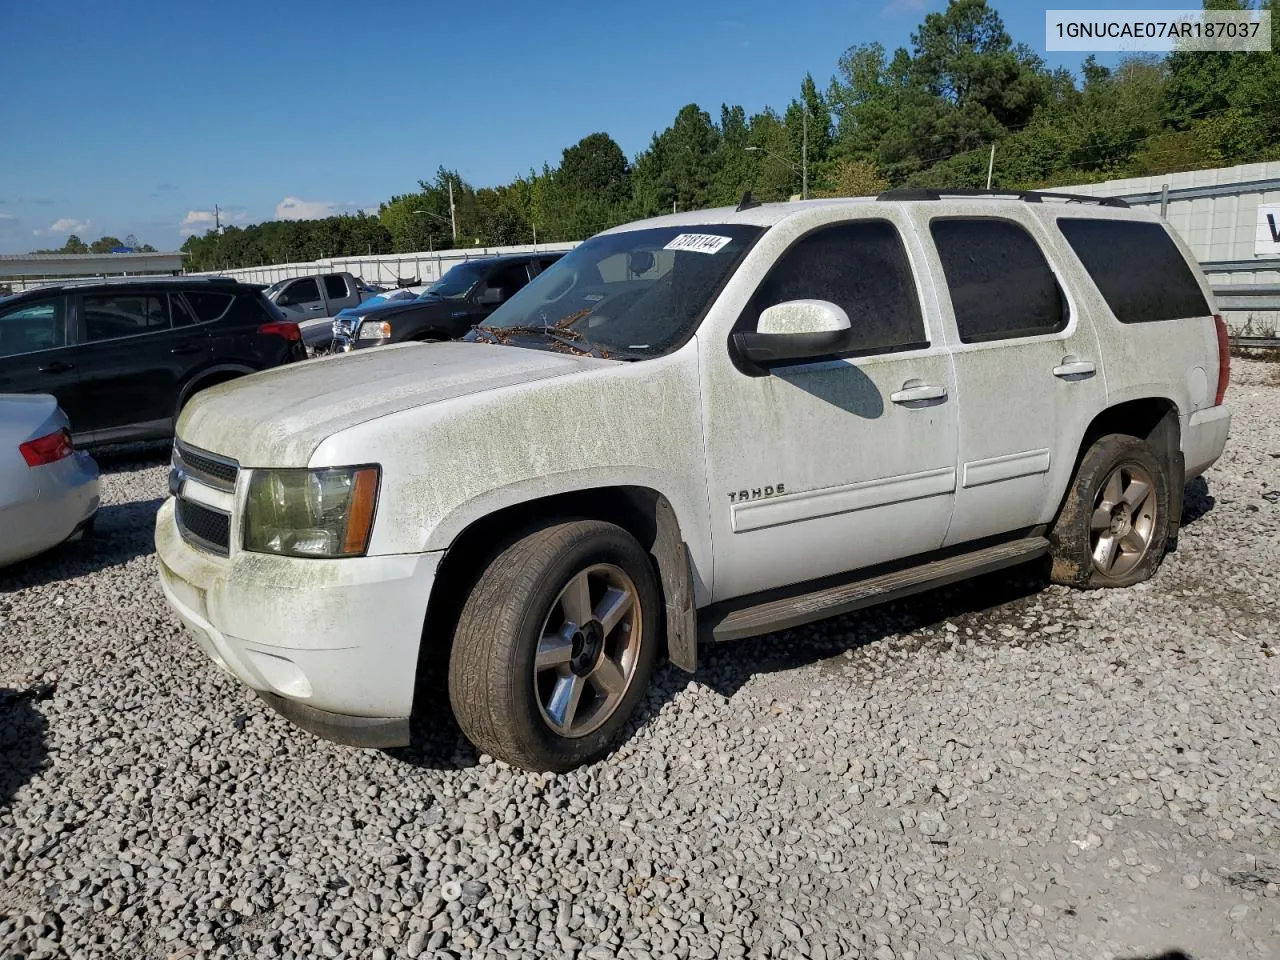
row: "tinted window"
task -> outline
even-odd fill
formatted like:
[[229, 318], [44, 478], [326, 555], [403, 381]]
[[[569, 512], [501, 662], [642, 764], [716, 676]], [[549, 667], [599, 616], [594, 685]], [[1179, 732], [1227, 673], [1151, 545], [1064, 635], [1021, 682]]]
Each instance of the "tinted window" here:
[[219, 319], [226, 313], [234, 298], [232, 295], [221, 293], [193, 292], [186, 292], [185, 299], [190, 304], [200, 322], [207, 322]]
[[746, 311], [746, 326], [754, 330], [760, 314], [771, 305], [798, 299], [824, 299], [843, 308], [851, 319], [847, 352], [870, 352], [928, 345], [913, 275], [898, 230], [886, 221], [861, 221], [821, 229], [801, 239], [785, 253], [753, 297]]
[[938, 219], [931, 222], [931, 230], [944, 271], [961, 340], [968, 343], [1041, 335], [1064, 330], [1068, 318], [1064, 297], [1038, 244], [1026, 230], [1013, 222], [993, 219]]
[[282, 305], [297, 304], [321, 300], [317, 279], [313, 277], [308, 277], [296, 281], [287, 287], [279, 299]]
[[347, 284], [345, 278], [339, 275], [326, 275], [324, 278], [326, 296], [331, 299], [340, 299], [348, 296]]
[[551, 258], [546, 258], [539, 261], [540, 267], [541, 270], [545, 270], [555, 263], [560, 257], [553, 257]]
[[180, 294], [170, 294], [170, 307], [173, 327], [189, 326], [199, 322]]
[[65, 332], [65, 300], [61, 297], [50, 300], [30, 302], [6, 308], [0, 304], [0, 357], [17, 355], [64, 346], [66, 342]]
[[1094, 219], [1059, 218], [1057, 224], [1115, 315], [1124, 324], [1209, 316], [1210, 310], [1193, 272], [1165, 228], [1160, 223]]
[[488, 279], [487, 283], [489, 287], [495, 287], [503, 290], [504, 298], [509, 298], [528, 283], [528, 268], [523, 262], [503, 269]]
[[120, 292], [112, 294], [87, 295], [82, 298], [83, 324], [86, 341], [95, 341], [158, 331], [170, 328], [166, 296]]

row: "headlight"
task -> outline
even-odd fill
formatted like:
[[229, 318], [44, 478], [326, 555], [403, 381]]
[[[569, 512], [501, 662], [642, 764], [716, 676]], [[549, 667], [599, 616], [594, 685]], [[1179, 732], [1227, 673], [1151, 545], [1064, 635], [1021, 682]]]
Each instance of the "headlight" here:
[[362, 555], [367, 548], [375, 510], [380, 474], [378, 466], [344, 468], [253, 470], [249, 484], [244, 519], [243, 550], [297, 557], [345, 557]]
[[366, 322], [361, 324], [359, 332], [358, 339], [363, 340], [390, 338], [391, 334], [391, 323], [384, 321], [380, 322]]

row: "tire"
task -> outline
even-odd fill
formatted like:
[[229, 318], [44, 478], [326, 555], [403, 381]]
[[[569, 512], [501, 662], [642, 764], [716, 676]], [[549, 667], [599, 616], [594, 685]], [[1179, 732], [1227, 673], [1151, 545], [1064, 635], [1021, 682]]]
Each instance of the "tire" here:
[[1054, 582], [1084, 588], [1126, 587], [1150, 578], [1158, 568], [1168, 541], [1173, 501], [1168, 468], [1145, 441], [1125, 434], [1110, 434], [1097, 439], [1083, 456], [1060, 513], [1049, 534], [1052, 561], [1051, 578]]
[[599, 759], [609, 751], [645, 693], [658, 652], [661, 608], [657, 580], [646, 551], [625, 530], [607, 522], [582, 520], [555, 523], [531, 533], [501, 551], [487, 565], [472, 588], [461, 613], [449, 656], [449, 698], [460, 728], [478, 749], [521, 769], [562, 772]]

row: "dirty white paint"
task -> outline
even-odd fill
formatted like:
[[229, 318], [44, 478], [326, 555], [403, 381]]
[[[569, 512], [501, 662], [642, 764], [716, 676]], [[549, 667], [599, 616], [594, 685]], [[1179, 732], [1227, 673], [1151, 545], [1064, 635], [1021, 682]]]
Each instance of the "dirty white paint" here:
[[[1114, 318], [1053, 223], [1062, 206], [990, 199], [957, 199], [933, 202], [819, 201], [684, 213], [615, 229], [748, 222], [768, 227], [704, 318], [696, 335], [670, 355], [632, 363], [478, 343], [410, 344], [296, 364], [217, 387], [197, 397], [177, 424], [184, 442], [240, 461], [236, 524], [248, 476], [254, 468], [381, 464], [382, 478], [369, 557], [342, 561], [286, 560], [242, 553], [234, 541], [229, 559], [203, 558], [174, 535], [171, 509], [162, 510], [157, 536], [171, 602], [183, 609], [181, 580], [210, 597], [203, 626], [184, 612], [195, 630], [235, 636], [245, 649], [276, 656], [291, 648], [316, 671], [323, 650], [364, 649], [374, 642], [398, 651], [392, 668], [411, 674], [434, 562], [469, 524], [504, 507], [561, 492], [620, 485], [652, 488], [670, 501], [691, 556], [697, 605], [895, 559], [1051, 520], [1068, 485], [1084, 431], [1098, 412], [1127, 399], [1162, 396], [1177, 405], [1188, 462], [1212, 462], [1221, 452], [1229, 419], [1224, 408], [1207, 412], [1217, 360], [1212, 318], [1125, 326]], [[795, 240], [819, 226], [867, 218], [890, 222], [900, 233], [913, 269], [929, 344], [915, 350], [791, 366], [749, 377], [732, 362], [731, 333], [762, 277]], [[1001, 343], [961, 344], [929, 225], [931, 217], [998, 216], [1020, 224], [1039, 240], [1069, 303], [1070, 323], [1062, 332]], [[237, 673], [285, 692], [302, 688], [286, 669], [254, 667], [251, 656]], [[1073, 206], [1071, 215], [1152, 220], [1145, 210]], [[938, 388], [926, 404], [894, 402], [893, 395], [914, 381]], [[1092, 362], [1091, 376], [1063, 377], [1053, 372], [1065, 362]], [[300, 638], [293, 616], [309, 626]], [[346, 654], [331, 659], [350, 670]]]

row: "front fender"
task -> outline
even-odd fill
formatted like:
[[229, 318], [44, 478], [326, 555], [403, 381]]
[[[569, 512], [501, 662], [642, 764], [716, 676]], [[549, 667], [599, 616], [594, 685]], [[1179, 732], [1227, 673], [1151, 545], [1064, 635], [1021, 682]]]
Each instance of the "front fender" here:
[[430, 530], [421, 547], [423, 552], [444, 551], [454, 544], [462, 533], [474, 523], [499, 511], [551, 497], [599, 490], [623, 488], [643, 488], [657, 493], [666, 501], [674, 515], [680, 538], [687, 545], [696, 601], [699, 605], [709, 601], [712, 567], [712, 558], [707, 523], [687, 494], [683, 493], [675, 479], [656, 469], [633, 467], [598, 467], [553, 473], [491, 489], [462, 503], [446, 515]]

